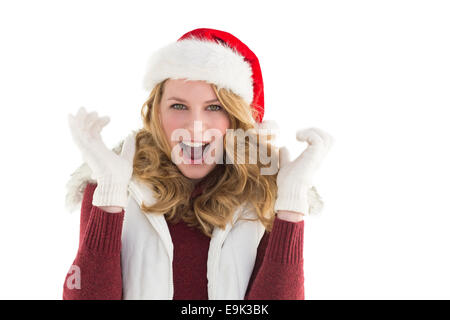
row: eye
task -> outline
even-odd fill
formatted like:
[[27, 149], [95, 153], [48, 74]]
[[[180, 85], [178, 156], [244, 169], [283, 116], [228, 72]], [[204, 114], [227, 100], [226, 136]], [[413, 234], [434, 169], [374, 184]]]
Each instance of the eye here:
[[182, 104], [175, 104], [171, 105], [171, 108], [178, 110], [183, 110], [176, 107], [177, 106], [183, 106], [184, 108], [184, 105]]
[[223, 108], [221, 106], [217, 105], [211, 105], [208, 107], [216, 107], [218, 108], [213, 108], [212, 112], [213, 111], [219, 111]]
[[[184, 110], [183, 107], [185, 108], [186, 107], [182, 104], [174, 104], [169, 108], [172, 108], [176, 110]], [[207, 106], [209, 107], [207, 108], [212, 107], [212, 111], [218, 111], [222, 110], [222, 107], [219, 105], [209, 105], [211, 106]]]

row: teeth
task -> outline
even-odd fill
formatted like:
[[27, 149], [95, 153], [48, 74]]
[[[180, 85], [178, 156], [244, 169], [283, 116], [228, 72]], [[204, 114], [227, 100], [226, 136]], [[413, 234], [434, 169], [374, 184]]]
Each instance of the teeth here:
[[182, 143], [190, 147], [201, 147], [207, 144], [208, 143], [194, 142], [183, 141]]

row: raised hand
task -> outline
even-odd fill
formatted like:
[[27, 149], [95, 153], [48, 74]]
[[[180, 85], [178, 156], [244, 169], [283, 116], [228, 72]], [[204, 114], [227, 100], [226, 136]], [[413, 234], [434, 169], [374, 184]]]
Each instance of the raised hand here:
[[334, 143], [333, 137], [320, 129], [314, 127], [306, 129], [296, 131], [296, 140], [309, 143], [307, 148], [295, 160], [291, 161], [287, 147], [280, 148], [279, 153], [280, 168], [277, 177], [278, 194], [274, 209], [276, 211], [291, 211], [304, 214], [305, 215], [309, 214], [308, 199], [308, 191], [311, 187], [314, 174], [318, 169], [329, 150]]
[[99, 118], [97, 112], [88, 113], [82, 106], [75, 116], [69, 114], [68, 118], [70, 130], [75, 143], [80, 150], [84, 161], [86, 162], [92, 171], [92, 178], [96, 180], [98, 184], [94, 193], [92, 204], [96, 206], [113, 206], [126, 207], [128, 195], [127, 196], [128, 185], [132, 175], [135, 149], [135, 133], [130, 134], [125, 140], [123, 145], [121, 154], [117, 155], [115, 152], [107, 148], [103, 141], [100, 133], [103, 127], [107, 125], [110, 121], [109, 117], [103, 117]]

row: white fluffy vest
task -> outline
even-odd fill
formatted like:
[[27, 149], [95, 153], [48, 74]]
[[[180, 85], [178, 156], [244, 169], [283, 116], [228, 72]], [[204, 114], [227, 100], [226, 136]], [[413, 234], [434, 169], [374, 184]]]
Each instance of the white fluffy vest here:
[[[148, 187], [133, 178], [129, 186], [130, 195], [128, 204], [125, 210], [125, 216], [122, 233], [122, 249], [121, 253], [123, 285], [123, 299], [173, 299], [173, 245], [166, 220], [163, 215], [146, 214], [141, 211], [139, 204], [143, 202], [149, 205], [155, 202], [152, 192]], [[258, 245], [265, 231], [264, 227], [260, 221], [236, 220], [240, 217], [255, 218], [257, 214], [243, 205], [234, 214], [234, 226], [228, 224], [225, 230], [214, 228], [210, 242], [207, 263], [208, 299], [230, 299], [243, 300], [254, 267]]]

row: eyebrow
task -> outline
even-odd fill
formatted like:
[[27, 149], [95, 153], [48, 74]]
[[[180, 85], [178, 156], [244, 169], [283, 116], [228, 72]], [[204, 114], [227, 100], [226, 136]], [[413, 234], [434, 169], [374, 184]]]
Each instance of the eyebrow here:
[[[180, 98], [176, 97], [172, 97], [167, 100], [174, 100], [179, 101], [185, 103], [186, 103], [188, 102]], [[219, 101], [216, 97], [216, 99], [209, 100], [204, 102], [204, 103], [208, 103], [217, 102], [215, 101], [219, 102]]]

